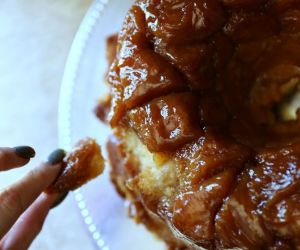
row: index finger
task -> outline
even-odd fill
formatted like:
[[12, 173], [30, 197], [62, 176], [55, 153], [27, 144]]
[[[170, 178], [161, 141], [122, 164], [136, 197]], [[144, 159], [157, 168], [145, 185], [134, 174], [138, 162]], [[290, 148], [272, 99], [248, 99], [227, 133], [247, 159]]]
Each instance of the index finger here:
[[15, 222], [17, 219], [32, 203], [55, 179], [59, 173], [61, 169], [61, 164], [50, 165], [46, 163], [37, 168], [33, 170], [26, 176], [21, 180], [11, 186], [0, 193], [0, 240]]
[[35, 152], [33, 148], [26, 146], [22, 146], [13, 148], [4, 147], [0, 147], [0, 171], [3, 171], [22, 166], [28, 163], [30, 159], [31, 158], [35, 156]]

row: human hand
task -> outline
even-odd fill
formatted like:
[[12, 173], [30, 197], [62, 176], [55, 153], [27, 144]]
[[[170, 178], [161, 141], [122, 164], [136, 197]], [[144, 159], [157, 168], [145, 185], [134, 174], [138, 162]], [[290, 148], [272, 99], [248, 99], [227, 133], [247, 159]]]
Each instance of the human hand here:
[[[61, 162], [65, 154], [63, 150], [55, 150], [49, 157], [47, 163], [43, 163], [38, 167], [30, 171], [24, 178], [1, 191], [0, 192], [0, 250], [24, 250], [28, 248], [40, 231], [50, 209], [57, 205], [65, 198], [67, 194], [47, 194], [42, 192], [53, 183], [61, 170]], [[0, 148], [0, 172], [23, 166], [29, 162], [30, 158], [34, 157], [35, 153], [33, 149], [29, 147], [19, 147], [15, 148]]]

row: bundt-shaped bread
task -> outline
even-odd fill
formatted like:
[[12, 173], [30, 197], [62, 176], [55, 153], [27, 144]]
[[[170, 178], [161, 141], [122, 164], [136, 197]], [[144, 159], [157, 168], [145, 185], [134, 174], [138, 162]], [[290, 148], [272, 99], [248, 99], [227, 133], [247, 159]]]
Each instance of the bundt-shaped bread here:
[[[120, 194], [131, 201], [131, 215], [168, 243], [171, 249], [224, 249], [228, 248], [259, 249], [300, 249], [300, 113], [296, 104], [292, 110], [286, 109], [300, 90], [300, 0], [138, 0], [127, 14], [117, 42], [110, 43], [112, 64], [108, 76], [111, 98], [105, 103], [110, 111], [106, 117], [114, 132], [108, 144], [112, 169], [112, 179]], [[100, 103], [99, 110], [104, 110]]]

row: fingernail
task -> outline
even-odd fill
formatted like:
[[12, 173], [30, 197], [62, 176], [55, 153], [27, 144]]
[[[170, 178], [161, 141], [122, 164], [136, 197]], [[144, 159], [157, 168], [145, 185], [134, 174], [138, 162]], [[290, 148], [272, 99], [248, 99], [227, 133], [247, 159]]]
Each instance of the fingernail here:
[[17, 155], [22, 158], [29, 159], [34, 157], [35, 155], [35, 151], [32, 147], [26, 146], [17, 146], [19, 147], [14, 147], [14, 149]]
[[60, 194], [59, 194], [56, 200], [53, 204], [50, 209], [52, 209], [58, 206], [59, 205], [64, 201], [67, 196], [69, 192], [65, 192]]
[[61, 162], [65, 156], [66, 154], [66, 152], [65, 151], [61, 149], [58, 149], [54, 151], [48, 156], [48, 161], [46, 161], [50, 164], [54, 165]]

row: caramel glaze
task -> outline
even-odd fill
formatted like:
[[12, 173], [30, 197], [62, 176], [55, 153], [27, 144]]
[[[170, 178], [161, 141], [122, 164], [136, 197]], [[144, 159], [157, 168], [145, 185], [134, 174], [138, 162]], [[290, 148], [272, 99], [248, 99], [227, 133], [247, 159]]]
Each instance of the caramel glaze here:
[[46, 189], [46, 193], [62, 193], [70, 191], [77, 189], [88, 182], [100, 175], [104, 170], [104, 160], [102, 156], [101, 149], [95, 140], [90, 138], [86, 138], [79, 141], [76, 145], [64, 158], [61, 163], [62, 168], [61, 172], [57, 178], [51, 186]]
[[278, 111], [279, 106], [292, 93], [300, 89], [300, 0], [138, 0], [128, 13], [118, 39], [116, 54], [108, 75], [111, 92], [110, 112], [107, 119], [116, 132], [120, 128], [131, 128], [152, 153], [164, 153], [175, 161], [177, 181], [174, 194], [169, 197], [149, 196], [129, 188], [126, 183], [138, 175], [139, 165], [122, 150], [122, 135], [117, 132], [109, 144], [112, 166], [112, 177], [120, 192], [130, 199], [140, 213], [140, 220], [169, 243], [172, 249], [192, 249], [172, 234], [175, 230], [196, 245], [211, 249], [220, 249], [237, 247], [249, 249], [300, 249], [300, 111], [296, 120], [286, 121], [282, 120]]

